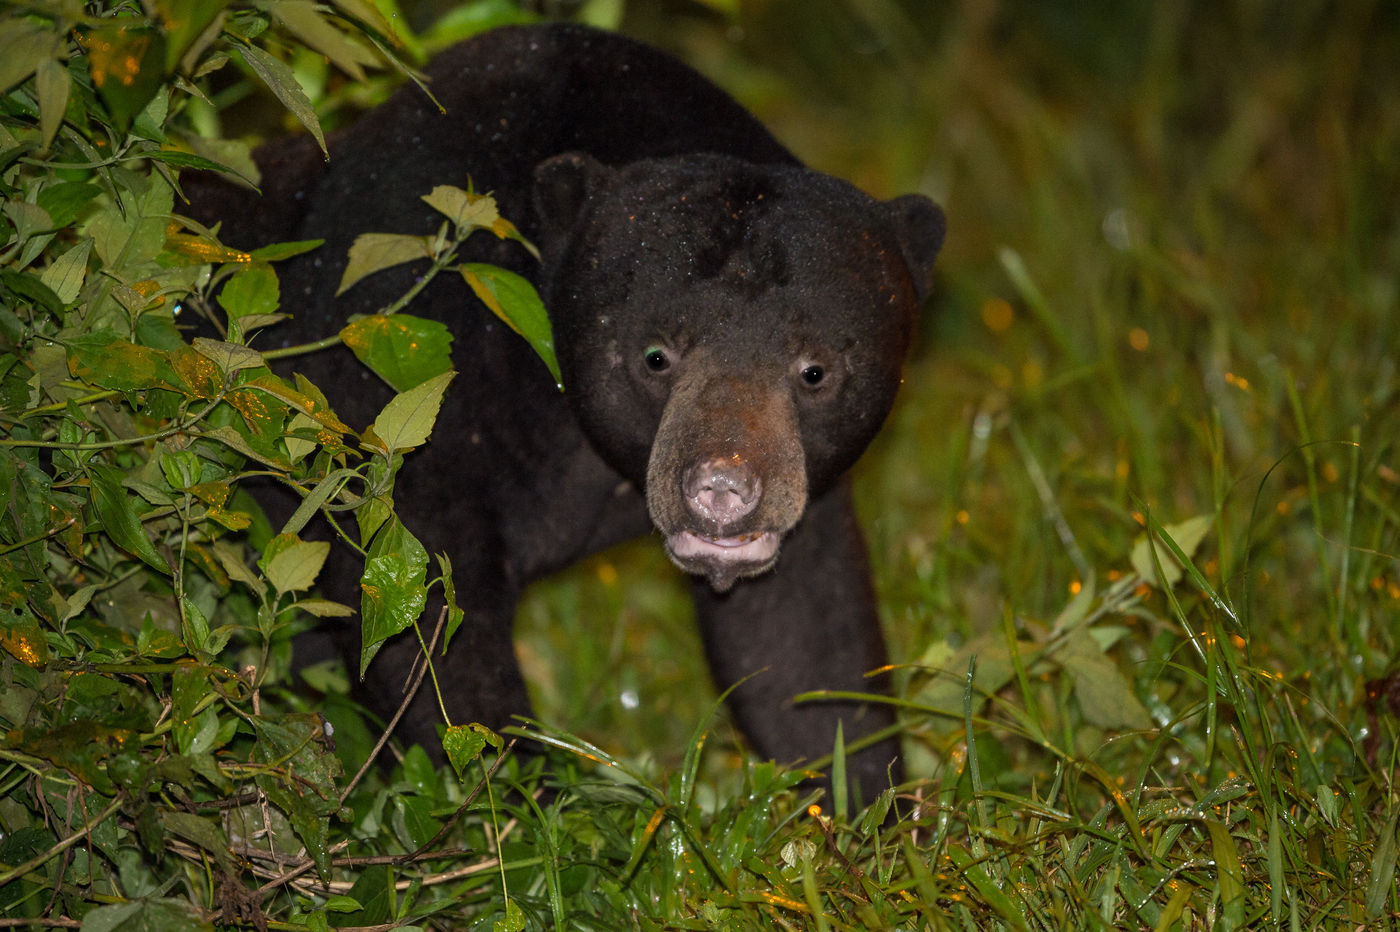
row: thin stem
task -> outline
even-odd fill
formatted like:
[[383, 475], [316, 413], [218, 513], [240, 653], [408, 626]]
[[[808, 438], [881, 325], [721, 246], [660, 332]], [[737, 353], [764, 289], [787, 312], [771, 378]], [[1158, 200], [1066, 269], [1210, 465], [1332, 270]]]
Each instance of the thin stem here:
[[200, 422], [219, 404], [224, 400], [225, 391], [221, 390], [217, 396], [199, 412], [185, 421], [155, 433], [132, 438], [107, 441], [83, 442], [42, 441], [34, 440], [18, 440], [11, 438], [0, 438], [0, 446], [50, 449], [76, 451], [96, 451], [138, 445], [158, 441], [190, 429]]
[[[339, 802], [342, 806], [350, 794], [362, 779], [377, 757], [405, 712], [420, 687], [427, 668], [427, 663], [417, 673], [397, 711], [386, 727], [375, 746], [358, 771], [342, 792]], [[446, 621], [447, 610], [445, 605], [440, 613], [439, 618], [427, 650], [429, 654], [435, 648]]]
[[114, 390], [104, 390], [78, 398], [53, 403], [24, 411], [24, 417], [54, 413], [65, 410], [70, 403], [81, 406], [108, 399], [112, 397], [119, 396], [121, 392]]
[[463, 239], [455, 239], [452, 245], [444, 254], [434, 258], [430, 267], [404, 294], [379, 312], [386, 316], [391, 315], [403, 309], [444, 269], [455, 259], [457, 248]]
[[272, 360], [307, 354], [340, 345], [343, 341], [339, 333], [316, 341], [262, 352], [263, 359]]

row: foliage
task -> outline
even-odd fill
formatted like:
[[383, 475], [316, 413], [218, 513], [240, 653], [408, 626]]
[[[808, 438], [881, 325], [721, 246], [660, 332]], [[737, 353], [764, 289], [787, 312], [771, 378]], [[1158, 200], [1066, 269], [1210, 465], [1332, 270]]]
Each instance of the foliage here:
[[[533, 593], [521, 613], [541, 714], [575, 730], [523, 729], [545, 753], [522, 758], [467, 722], [444, 733], [452, 767], [434, 768], [421, 748], [396, 749], [393, 768], [366, 768], [382, 729], [345, 698], [345, 670], [289, 671], [292, 634], [351, 612], [314, 594], [328, 544], [299, 537], [315, 514], [329, 515], [376, 583], [357, 610], [373, 641], [414, 624], [427, 586], [452, 583], [392, 512], [396, 466], [425, 441], [452, 368], [446, 335], [403, 300], [332, 334], [399, 393], [371, 425], [344, 425], [316, 385], [278, 378], [249, 340], [280, 319], [276, 266], [312, 243], [236, 252], [178, 214], [180, 169], [253, 170], [245, 149], [218, 138], [230, 103], [256, 85], [310, 129], [365, 101], [371, 65], [414, 60], [458, 31], [520, 15], [502, 3], [467, 4], [423, 38], [401, 35], [368, 3], [212, 3], [11, 6], [0, 20], [0, 914], [0, 923], [102, 930], [133, 928], [1233, 928], [1395, 927], [1397, 695], [1396, 451], [1397, 139], [1399, 24], [1386, 9], [1303, 4], [1264, 23], [1254, 3], [1065, 12], [1015, 2], [996, 15], [978, 5], [714, 3], [768, 51], [760, 62], [735, 56], [728, 19], [658, 34], [685, 43], [813, 162], [884, 193], [924, 186], [948, 204], [952, 231], [925, 345], [910, 363], [902, 406], [857, 476], [902, 688], [910, 780], [863, 812], [827, 811], [799, 773], [737, 758], [704, 690], [674, 687], [653, 700], [643, 672], [693, 686], [705, 676], [671, 630], [685, 615], [676, 586], [619, 577], [665, 576], [664, 561], [633, 549], [606, 554]], [[438, 190], [439, 231], [357, 244], [358, 273], [407, 259], [458, 275], [548, 356], [542, 310], [509, 278], [455, 261], [455, 247], [476, 228], [511, 236], [483, 196]], [[284, 527], [269, 528], [245, 487], [271, 477], [304, 497]]]
[[[445, 328], [395, 312], [410, 298], [313, 345], [342, 340], [399, 392], [362, 431], [343, 424], [317, 386], [273, 374], [269, 362], [307, 347], [259, 353], [249, 339], [281, 319], [275, 264], [319, 244], [272, 244], [247, 254], [224, 248], [209, 231], [179, 216], [177, 168], [235, 172], [202, 152], [218, 152], [247, 167], [247, 153], [190, 135], [186, 113], [208, 97], [203, 86], [236, 58], [320, 140], [315, 109], [272, 42], [294, 37], [357, 78], [365, 65], [392, 63], [390, 26], [372, 5], [347, 3], [332, 14], [294, 1], [265, 6], [171, 4], [146, 15], [134, 8], [13, 10], [0, 24], [8, 69], [1, 75], [4, 223], [0, 230], [0, 373], [6, 436], [0, 442], [0, 681], [4, 799], [0, 811], [0, 892], [7, 916], [81, 920], [85, 927], [266, 922], [266, 912], [290, 913], [299, 926], [364, 911], [343, 899], [263, 904], [290, 876], [258, 891], [247, 882], [302, 864], [328, 880], [335, 851], [331, 827], [349, 819], [350, 791], [327, 719], [284, 692], [292, 634], [315, 621], [355, 614], [312, 593], [332, 544], [297, 536], [318, 512], [365, 561], [362, 670], [385, 639], [417, 624], [430, 584], [448, 591], [448, 635], [460, 620], [444, 559], [444, 578], [428, 581], [429, 555], [393, 513], [394, 478], [405, 454], [427, 442], [451, 373]], [[434, 273], [448, 267], [454, 247], [479, 228], [519, 238], [489, 198], [441, 187], [428, 197], [448, 218], [419, 248]], [[244, 489], [253, 479], [277, 481], [300, 494], [303, 504], [275, 534]], [[535, 341], [552, 361], [536, 298], [524, 307]], [[491, 309], [515, 324], [529, 287]], [[481, 752], [482, 740], [452, 746], [459, 770]], [[184, 333], [182, 308], [209, 311], [210, 323]], [[397, 350], [405, 332], [422, 340], [425, 352], [405, 360]]]

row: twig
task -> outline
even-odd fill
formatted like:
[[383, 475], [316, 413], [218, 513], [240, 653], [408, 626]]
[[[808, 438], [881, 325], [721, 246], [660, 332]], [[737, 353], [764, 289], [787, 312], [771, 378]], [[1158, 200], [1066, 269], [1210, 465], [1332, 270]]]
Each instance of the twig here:
[[[372, 751], [353, 778], [345, 787], [338, 802], [343, 805], [350, 794], [371, 767], [415, 696], [422, 683], [427, 667], [426, 662], [417, 672], [398, 709], [388, 724]], [[435, 648], [447, 618], [447, 607], [444, 605], [440, 612], [438, 621], [427, 649], [429, 657]]]
[[0, 918], [0, 928], [14, 928], [35, 925], [59, 928], [81, 928], [81, 921], [65, 917], [55, 918]]
[[434, 836], [410, 854], [402, 856], [401, 861], [405, 863], [421, 859], [425, 852], [430, 851], [449, 831], [460, 819], [468, 807], [477, 798], [512, 750], [517, 739], [512, 737], [463, 802]]
[[[396, 881], [394, 886], [397, 891], [406, 891], [416, 884], [425, 887], [451, 882], [496, 869], [500, 863], [500, 857], [492, 857], [482, 861], [446, 872]], [[331, 881], [322, 888], [317, 888], [318, 892], [347, 893], [355, 886], [352, 881]]]
[[115, 799], [84, 827], [59, 842], [47, 851], [7, 871], [0, 875], [0, 887], [42, 865], [52, 858], [60, 854], [87, 836], [95, 826], [101, 823], [119, 807], [121, 800]]
[[[358, 771], [342, 792], [338, 802], [342, 805], [371, 767], [415, 696], [422, 683], [427, 667], [426, 663], [417, 672], [398, 709], [386, 727], [380, 738]], [[315, 863], [309, 859], [296, 867], [270, 880], [255, 891], [255, 895], [264, 895], [271, 890], [296, 878], [313, 867]], [[445, 624], [447, 616], [447, 609], [445, 605], [440, 612], [438, 621], [427, 649], [429, 655], [434, 649]]]

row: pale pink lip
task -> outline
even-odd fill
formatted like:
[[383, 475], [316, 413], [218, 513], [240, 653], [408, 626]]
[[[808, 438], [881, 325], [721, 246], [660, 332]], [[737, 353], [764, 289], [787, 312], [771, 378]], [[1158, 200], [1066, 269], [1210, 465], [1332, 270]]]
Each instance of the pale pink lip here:
[[682, 563], [697, 561], [726, 564], [757, 566], [767, 564], [778, 552], [779, 536], [772, 532], [763, 532], [718, 538], [699, 535], [690, 531], [681, 531], [670, 536], [667, 540], [667, 546], [673, 558]]

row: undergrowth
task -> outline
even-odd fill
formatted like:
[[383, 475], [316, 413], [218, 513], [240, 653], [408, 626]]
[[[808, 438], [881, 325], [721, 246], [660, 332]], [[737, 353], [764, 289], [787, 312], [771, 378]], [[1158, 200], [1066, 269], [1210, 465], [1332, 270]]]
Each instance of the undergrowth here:
[[[435, 401], [451, 374], [444, 345], [400, 370], [394, 336], [434, 344], [407, 302], [341, 338], [401, 393], [373, 425], [344, 425], [316, 386], [275, 377], [249, 337], [278, 323], [277, 261], [313, 243], [238, 253], [180, 215], [179, 172], [190, 168], [252, 172], [246, 146], [220, 137], [255, 88], [308, 129], [332, 124], [396, 71], [473, 28], [522, 15], [507, 3], [471, 3], [415, 38], [367, 4], [259, 3], [12, 5], [0, 21], [0, 928], [1078, 929], [1389, 928], [1398, 924], [1395, 621], [1400, 605], [1396, 458], [1400, 152], [1400, 21], [1383, 4], [1161, 5], [1072, 13], [1032, 4], [704, 4], [660, 25], [651, 6], [632, 4], [627, 22], [711, 70], [811, 162], [884, 195], [922, 188], [947, 206], [951, 233], [925, 332], [892, 423], [856, 473], [898, 679], [909, 779], [859, 812], [829, 808], [797, 771], [744, 758], [685, 643], [683, 593], [654, 554], [616, 550], [533, 592], [522, 611], [523, 651], [543, 720], [512, 731], [545, 752], [526, 756], [466, 722], [446, 731], [454, 766], [435, 769], [422, 749], [393, 746], [394, 766], [364, 768], [386, 731], [346, 699], [348, 670], [290, 671], [292, 635], [355, 610], [375, 641], [418, 623], [425, 643], [450, 635], [454, 618], [417, 620], [426, 588], [452, 579], [391, 513], [395, 467], [430, 435]], [[314, 595], [326, 546], [297, 536], [319, 510], [364, 557], [381, 598], [348, 608]], [[450, 269], [459, 237], [509, 233], [464, 192], [436, 191], [446, 226], [417, 245], [432, 269]], [[307, 502], [285, 527], [268, 527], [245, 485], [272, 476]]]

